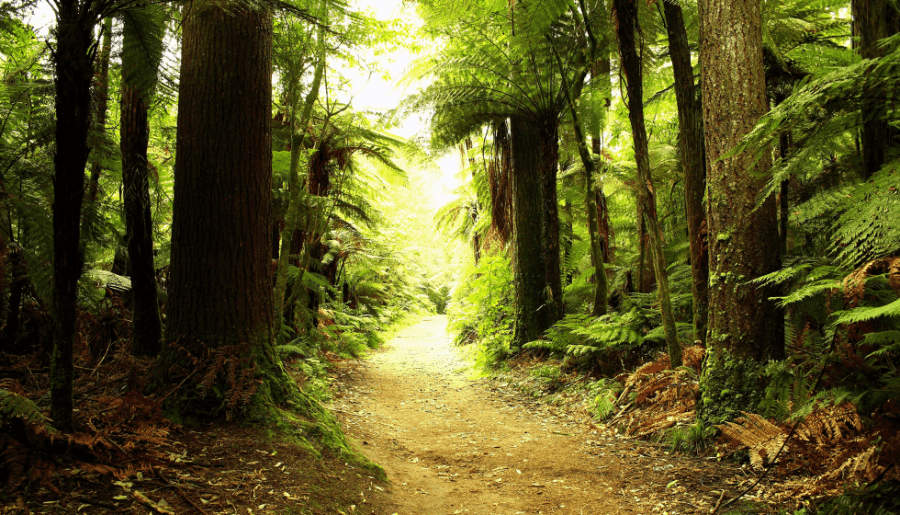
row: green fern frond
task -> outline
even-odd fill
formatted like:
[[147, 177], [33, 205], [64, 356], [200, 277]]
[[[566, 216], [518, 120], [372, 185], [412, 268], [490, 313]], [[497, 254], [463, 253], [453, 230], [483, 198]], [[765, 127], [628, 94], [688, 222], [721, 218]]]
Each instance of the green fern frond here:
[[40, 408], [31, 400], [19, 394], [0, 388], [0, 419], [4, 424], [14, 418], [20, 419], [27, 424], [40, 427], [47, 432], [52, 434], [56, 432], [54, 428], [50, 425], [50, 420], [45, 416]]

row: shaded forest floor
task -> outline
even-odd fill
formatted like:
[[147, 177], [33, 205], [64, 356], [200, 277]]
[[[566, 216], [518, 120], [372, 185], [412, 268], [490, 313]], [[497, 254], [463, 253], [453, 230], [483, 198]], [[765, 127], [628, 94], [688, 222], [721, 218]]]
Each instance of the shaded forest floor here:
[[[525, 357], [494, 378], [478, 378], [466, 348], [453, 347], [446, 332], [446, 316], [432, 316], [406, 329], [366, 360], [333, 360], [331, 375], [334, 396], [330, 404], [359, 451], [386, 470], [389, 482], [379, 481], [371, 471], [347, 463], [347, 456], [312, 451], [274, 431], [230, 425], [185, 428], [162, 418], [157, 404], [137, 394], [116, 394], [123, 382], [133, 382], [127, 370], [143, 369], [123, 352], [85, 376], [77, 390], [85, 426], [66, 441], [27, 431], [25, 424], [10, 424], [0, 432], [0, 484], [19, 477], [14, 489], [0, 489], [0, 515], [39, 513], [110, 513], [230, 515], [279, 514], [298, 515], [591, 514], [673, 514], [708, 513], [756, 480], [760, 472], [733, 460], [671, 452], [667, 446], [627, 437], [592, 418], [586, 392], [559, 386], [570, 377], [536, 373], [556, 367]], [[775, 513], [795, 506], [783, 477], [772, 475], [737, 504], [719, 513]], [[629, 434], [690, 413], [687, 406], [677, 412], [635, 406], [633, 402], [621, 408], [617, 417], [630, 417], [623, 431]], [[15, 371], [19, 379], [3, 378], [3, 388], [25, 394], [46, 380], [39, 364], [22, 360], [3, 364], [3, 370]], [[634, 374], [645, 382], [673, 381], [664, 391], [690, 397], [679, 375]], [[639, 369], [648, 372], [661, 367], [650, 362]]]
[[383, 492], [387, 485], [373, 478], [368, 471], [349, 465], [338, 456], [327, 454], [321, 457], [293, 443], [275, 440], [257, 430], [232, 425], [207, 428], [178, 428], [170, 434], [168, 446], [173, 455], [171, 462], [135, 477], [119, 480], [111, 476], [87, 472], [55, 481], [53, 485], [58, 492], [46, 487], [0, 499], [0, 514], [65, 513], [203, 514], [277, 514], [282, 515], [383, 514], [384, 510]]
[[[366, 455], [384, 467], [391, 482], [388, 500], [398, 514], [644, 514], [709, 513], [726, 491], [731, 494], [752, 475], [733, 463], [669, 453], [664, 447], [618, 436], [606, 426], [597, 424], [582, 410], [551, 406], [527, 396], [507, 381], [476, 379], [461, 349], [452, 347], [445, 332], [446, 318], [434, 316], [404, 331], [367, 361], [346, 363], [338, 371], [340, 385], [333, 406]], [[776, 512], [775, 507], [764, 499], [752, 497], [742, 504], [751, 513]]]

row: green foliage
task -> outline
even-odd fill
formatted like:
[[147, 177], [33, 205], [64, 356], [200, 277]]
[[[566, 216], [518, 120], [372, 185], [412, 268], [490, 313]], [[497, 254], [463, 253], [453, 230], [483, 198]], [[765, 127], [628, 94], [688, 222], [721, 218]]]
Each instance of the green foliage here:
[[585, 356], [602, 357], [612, 350], [622, 350], [633, 349], [640, 346], [645, 339], [640, 332], [646, 320], [638, 309], [623, 313], [612, 312], [597, 318], [581, 314], [569, 314], [547, 331], [546, 339], [529, 342], [525, 348], [546, 350], [558, 354], [568, 354], [578, 357]]
[[717, 428], [707, 426], [701, 421], [697, 421], [692, 424], [685, 426], [675, 426], [667, 433], [666, 438], [668, 444], [671, 450], [688, 453], [698, 454], [708, 447], [717, 433]]
[[[900, 257], [868, 262], [854, 271], [828, 260], [799, 259], [780, 271], [760, 278], [757, 282], [761, 284], [780, 284], [791, 292], [778, 300], [786, 309], [790, 321], [788, 335], [789, 345], [800, 352], [785, 362], [768, 364], [765, 369], [768, 385], [760, 410], [765, 414], [782, 418], [804, 416], [819, 402], [838, 403], [848, 399], [857, 404], [861, 413], [870, 413], [889, 399], [900, 399], [900, 383], [892, 360], [900, 348], [900, 276]], [[810, 371], [818, 371], [827, 364], [840, 365], [841, 374], [829, 380], [836, 386], [810, 397]]]
[[815, 513], [819, 515], [890, 515], [900, 512], [900, 483], [894, 480], [854, 488], [833, 500], [828, 502]]
[[476, 265], [471, 265], [464, 270], [452, 294], [452, 300], [448, 308], [448, 314], [450, 318], [449, 331], [455, 335], [455, 344], [465, 344], [476, 342], [483, 346], [489, 357], [489, 362], [499, 362], [515, 351], [511, 346], [513, 330], [512, 322], [514, 318], [513, 305], [513, 278], [508, 258], [503, 254], [486, 256]]
[[49, 420], [43, 413], [43, 412], [33, 401], [22, 395], [0, 387], [0, 426], [8, 424], [12, 419], [18, 419], [26, 424], [31, 425], [39, 426], [50, 432], [54, 432]]
[[601, 420], [605, 420], [614, 414], [618, 408], [616, 401], [622, 391], [623, 385], [615, 380], [606, 378], [602, 378], [589, 384], [587, 394], [588, 398], [593, 398], [593, 414]]

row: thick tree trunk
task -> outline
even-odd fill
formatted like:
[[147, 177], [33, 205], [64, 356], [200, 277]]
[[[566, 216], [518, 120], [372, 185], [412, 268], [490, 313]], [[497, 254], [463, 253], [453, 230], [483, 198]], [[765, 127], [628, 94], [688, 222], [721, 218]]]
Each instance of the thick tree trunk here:
[[694, 340], [705, 343], [708, 317], [708, 253], [702, 230], [705, 214], [703, 207], [703, 199], [705, 192], [706, 170], [701, 107], [694, 84], [690, 50], [681, 7], [672, 2], [663, 2], [670, 54], [674, 73], [674, 86], [679, 116], [679, 146], [685, 186], [685, 205], [691, 256]]
[[[756, 209], [757, 195], [766, 180], [752, 174], [753, 155], [750, 151], [723, 159], [767, 110], [762, 42], [762, 21], [759, 0], [736, 0], [729, 2], [701, 0], [701, 48], [704, 124], [707, 155], [708, 227], [710, 246], [710, 297], [706, 365], [700, 382], [701, 396], [698, 412], [700, 419], [713, 424], [732, 417], [742, 410], [754, 410], [761, 396], [760, 369], [766, 361], [784, 357], [783, 314], [769, 298], [775, 293], [747, 283], [780, 267], [780, 250], [775, 197], [770, 197]], [[764, 158], [756, 167], [756, 172], [765, 171], [771, 163]]]
[[149, 136], [148, 109], [147, 100], [135, 88], [125, 84], [122, 93], [120, 146], [122, 155], [124, 206], [126, 225], [126, 239], [130, 262], [133, 297], [133, 330], [132, 351], [135, 356], [156, 356], [161, 349], [162, 325], [158, 301], [158, 293], [154, 260], [151, 209], [149, 193], [149, 171], [147, 159]]
[[73, 430], [73, 389], [74, 373], [73, 348], [75, 332], [77, 300], [77, 284], [82, 271], [82, 258], [79, 252], [81, 211], [84, 195], [84, 176], [89, 150], [87, 139], [91, 117], [91, 83], [93, 76], [93, 23], [79, 11], [83, 6], [76, 0], [61, 0], [58, 4], [57, 43], [54, 56], [56, 103], [56, 152], [54, 159], [53, 239], [54, 245], [53, 284], [54, 346], [51, 358], [50, 416], [57, 429], [68, 432]]
[[637, 51], [636, 33], [639, 29], [637, 25], [637, 3], [633, 0], [614, 0], [614, 7], [617, 21], [616, 30], [625, 78], [628, 100], [629, 118], [631, 123], [635, 155], [638, 172], [638, 188], [639, 201], [643, 207], [652, 261], [656, 275], [658, 296], [671, 367], [676, 368], [682, 365], [681, 346], [678, 340], [671, 304], [665, 260], [662, 243], [662, 233], [657, 215], [655, 193], [651, 180], [648, 141], [644, 122], [641, 61]]
[[[174, 398], [167, 407], [183, 415], [206, 416], [234, 415], [253, 398], [260, 398], [253, 406], [267, 406], [291, 388], [274, 355], [269, 236], [271, 228], [271, 124], [272, 14], [266, 9], [225, 9], [213, 1], [194, 1], [183, 22], [183, 47], [179, 101], [171, 263], [166, 339], [170, 344], [159, 357], [158, 382], [164, 384], [186, 374], [184, 351], [205, 359], [195, 385]], [[200, 381], [211, 373], [221, 388], [208, 388], [213, 379]], [[230, 374], [223, 368], [226, 361], [238, 371]]]
[[539, 129], [519, 119], [511, 119], [510, 124], [512, 167], [514, 239], [515, 243], [516, 328], [515, 341], [519, 347], [538, 338], [552, 325], [553, 321], [548, 308], [546, 268], [542, 248], [542, 214], [543, 208], [541, 190], [541, 135]]
[[[97, 131], [105, 131], [107, 117], [109, 93], [109, 68], [111, 49], [112, 17], [108, 17], [104, 20], [103, 29], [103, 37], [99, 60], [99, 70], [95, 82], [95, 94], [97, 109], [95, 115]], [[99, 161], [92, 163], [88, 191], [88, 202], [92, 203], [96, 201], [99, 189], [99, 181], [102, 169]]]
[[[885, 54], [885, 48], [879, 46], [880, 40], [898, 33], [900, 29], [900, 12], [892, 5], [890, 0], [852, 0], [851, 5], [854, 27], [854, 48], [858, 49], [861, 56], [866, 59], [881, 57]], [[863, 162], [862, 176], [867, 179], [884, 165], [886, 151], [897, 136], [897, 130], [891, 127], [884, 118], [887, 106], [883, 99], [876, 99], [864, 103], [863, 114], [866, 120], [861, 131]]]
[[545, 307], [552, 324], [561, 318], [563, 313], [563, 305], [560, 254], [560, 227], [557, 188], [557, 182], [559, 151], [558, 120], [556, 116], [549, 116], [541, 128], [540, 161], [542, 212], [542, 244], [543, 258], [546, 271], [546, 283], [549, 288], [549, 299]]

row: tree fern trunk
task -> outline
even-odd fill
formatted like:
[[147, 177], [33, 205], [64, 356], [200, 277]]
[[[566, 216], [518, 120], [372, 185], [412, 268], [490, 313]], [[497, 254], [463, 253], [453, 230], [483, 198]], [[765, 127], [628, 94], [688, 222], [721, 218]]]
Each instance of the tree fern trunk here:
[[[150, 196], [150, 172], [147, 153], [149, 142], [149, 105], [155, 88], [164, 32], [164, 20], [146, 7], [140, 7], [126, 13], [123, 29], [123, 46], [122, 63], [123, 77], [120, 130], [120, 146], [122, 157], [122, 185], [126, 227], [126, 243], [128, 251], [133, 293], [133, 328], [132, 351], [135, 356], [156, 356], [161, 349], [162, 325], [159, 307], [153, 244], [153, 229]], [[134, 21], [140, 17], [146, 21], [139, 25]], [[150, 38], [159, 38], [152, 43]]]
[[540, 171], [542, 210], [542, 249], [545, 267], [546, 281], [549, 293], [548, 303], [544, 309], [548, 310], [547, 315], [551, 321], [551, 325], [562, 317], [563, 307], [560, 254], [560, 226], [557, 187], [559, 152], [558, 119], [556, 113], [546, 114], [540, 132]]
[[760, 176], [771, 164], [765, 158], [753, 168], [753, 152], [723, 158], [768, 110], [764, 74], [761, 9], [759, 0], [733, 0], [729, 2], [701, 0], [701, 50], [704, 123], [707, 158], [708, 223], [710, 263], [709, 325], [705, 366], [700, 382], [701, 398], [697, 415], [706, 422], [716, 423], [756, 407], [761, 394], [760, 369], [767, 360], [784, 357], [783, 314], [769, 298], [776, 292], [747, 284], [754, 279], [780, 268], [780, 248], [775, 197], [771, 196], [757, 208], [757, 195], [766, 182]]
[[[884, 56], [886, 49], [878, 45], [882, 39], [897, 34], [900, 29], [900, 13], [890, 0], [852, 0], [851, 5], [855, 36], [853, 44], [863, 58], [870, 59]], [[863, 161], [862, 178], [867, 179], [884, 165], [887, 147], [896, 143], [897, 130], [891, 127], [884, 118], [887, 106], [883, 99], [864, 101], [863, 108], [863, 115], [865, 119], [861, 132]]]
[[616, 30], [626, 83], [628, 106], [638, 173], [638, 195], [644, 211], [652, 262], [656, 275], [659, 302], [669, 355], [671, 368], [675, 368], [682, 365], [681, 346], [678, 340], [670, 298], [670, 294], [662, 243], [662, 231], [657, 218], [655, 192], [651, 181], [648, 142], [644, 123], [641, 60], [637, 51], [636, 34], [639, 30], [637, 23], [637, 4], [632, 0], [614, 0], [614, 7], [617, 21]]
[[61, 0], [58, 4], [57, 43], [54, 56], [56, 103], [56, 152], [54, 159], [53, 239], [54, 245], [53, 278], [54, 347], [51, 358], [50, 416], [58, 429], [68, 432], [73, 430], [73, 389], [74, 373], [73, 348], [75, 333], [77, 301], [77, 284], [82, 271], [82, 257], [79, 252], [81, 212], [84, 194], [84, 174], [89, 152], [87, 140], [91, 116], [91, 98], [90, 89], [93, 76], [93, 22], [81, 12], [84, 7], [78, 0]]
[[149, 137], [148, 107], [146, 98], [133, 87], [125, 83], [122, 92], [121, 125], [120, 147], [121, 145], [125, 219], [126, 223], [126, 238], [130, 264], [133, 295], [133, 328], [132, 351], [135, 356], [156, 356], [161, 349], [162, 325], [158, 301], [158, 294], [153, 249], [153, 230], [149, 191], [149, 171], [147, 157]]
[[[95, 92], [97, 107], [95, 116], [96, 126], [99, 131], [105, 131], [107, 117], [109, 93], [109, 66], [111, 50], [112, 20], [111, 16], [104, 20], [103, 28], [104, 32], [99, 59], [99, 69], [95, 83]], [[88, 202], [95, 202], [98, 194], [100, 177], [102, 169], [99, 161], [95, 161], [91, 167], [88, 191]]]
[[688, 40], [681, 7], [671, 2], [663, 2], [670, 54], [675, 79], [674, 86], [679, 118], [679, 145], [685, 184], [685, 204], [691, 257], [694, 340], [705, 343], [708, 320], [708, 253], [701, 229], [706, 215], [703, 206], [703, 198], [705, 194], [706, 170], [702, 120], [702, 111], [693, 80], [693, 70]]
[[546, 268], [542, 246], [542, 213], [540, 153], [541, 137], [539, 129], [519, 119], [511, 119], [510, 127], [512, 163], [513, 209], [515, 252], [516, 329], [515, 340], [519, 347], [540, 337], [552, 324], [549, 309], [545, 309], [548, 299], [546, 294], [547, 286]]

